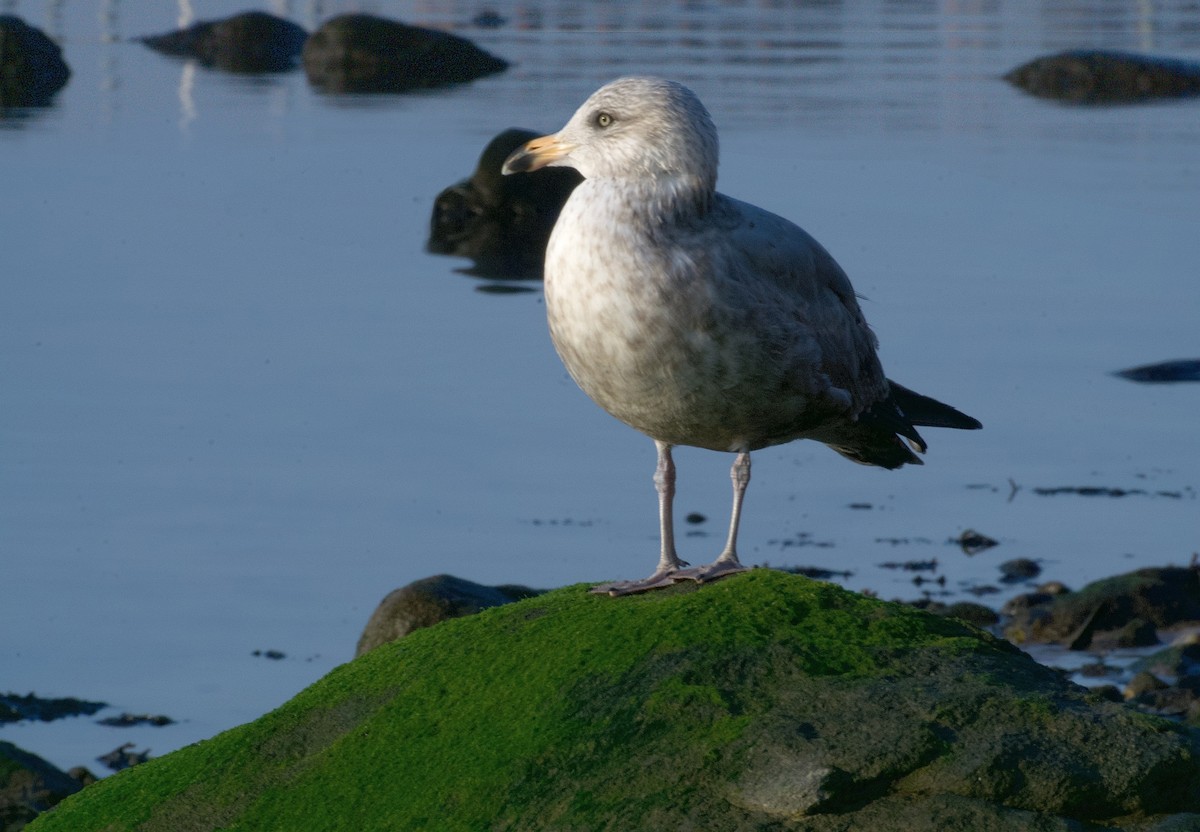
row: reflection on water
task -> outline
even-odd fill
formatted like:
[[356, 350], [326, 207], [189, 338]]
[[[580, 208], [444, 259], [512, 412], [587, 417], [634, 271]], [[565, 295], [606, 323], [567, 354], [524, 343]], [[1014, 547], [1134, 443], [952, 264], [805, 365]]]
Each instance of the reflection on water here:
[[[533, 94], [566, 103], [605, 79], [632, 72], [662, 74], [717, 90], [704, 90], [709, 105], [754, 125], [797, 120], [814, 129], [862, 129], [861, 112], [871, 110], [880, 131], [1003, 130], [1006, 124], [981, 102], [977, 86], [1040, 54], [1078, 47], [1140, 50], [1169, 56], [1200, 51], [1200, 26], [1195, 25], [1196, 10], [1186, 4], [1154, 4], [1145, 0], [1132, 5], [1098, 2], [1071, 4], [1045, 3], [1031, 9], [994, 2], [953, 3], [797, 4], [759, 3], [493, 3], [504, 26], [475, 24], [477, 2], [378, 3], [372, 10], [413, 24], [456, 31], [517, 65], [493, 84], [498, 100], [524, 99]], [[117, 55], [128, 46], [125, 39], [163, 30], [164, 19], [155, 4], [101, 0], [97, 14], [98, 36], [111, 47], [101, 52], [102, 90], [116, 90], [122, 83]], [[80, 11], [60, 1], [37, 3], [3, 0], [0, 8], [24, 15], [68, 45], [68, 58], [91, 37], [87, 20], [67, 22]], [[348, 0], [269, 0], [268, 9], [312, 29], [331, 16], [361, 8]], [[194, 76], [186, 71], [180, 76], [179, 123], [184, 129], [202, 115], [194, 94]], [[224, 0], [204, 5], [202, 18], [211, 19], [245, 10], [246, 3]], [[198, 20], [192, 0], [177, 0], [174, 24], [181, 29]]]

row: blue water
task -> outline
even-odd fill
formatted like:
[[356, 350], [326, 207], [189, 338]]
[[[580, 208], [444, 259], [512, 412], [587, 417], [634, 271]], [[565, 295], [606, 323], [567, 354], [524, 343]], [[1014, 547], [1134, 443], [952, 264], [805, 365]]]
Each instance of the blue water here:
[[[921, 595], [908, 573], [878, 568], [882, 561], [937, 558], [952, 599], [997, 578], [999, 561], [1028, 556], [1070, 586], [1143, 565], [1186, 562], [1200, 544], [1200, 385], [1135, 385], [1108, 372], [1156, 360], [1199, 357], [1200, 101], [1096, 110], [1029, 99], [998, 79], [1013, 65], [1058, 48], [1105, 46], [1200, 60], [1200, 11], [1184, 2], [1156, 4], [1141, 15], [1121, 4], [963, 4], [263, 3], [308, 27], [341, 10], [363, 9], [464, 34], [516, 66], [463, 88], [398, 97], [336, 99], [312, 93], [301, 72], [263, 79], [237, 78], [157, 55], [128, 39], [253, 6], [234, 2], [5, 2], [0, 4], [60, 40], [74, 75], [51, 109], [0, 124], [0, 560], [0, 690], [105, 700], [117, 710], [170, 714], [177, 726], [118, 730], [81, 720], [0, 728], [0, 735], [67, 768], [130, 740], [159, 754], [261, 715], [347, 658], [376, 602], [392, 588], [434, 573], [546, 587], [649, 573], [657, 556], [652, 444], [599, 411], [567, 378], [546, 336], [540, 292], [493, 295], [459, 272], [467, 263], [423, 253], [433, 196], [468, 173], [489, 137], [510, 125], [552, 131], [602, 82], [631, 71], [673, 76], [697, 90], [722, 130], [721, 190], [793, 218], [825, 244], [855, 280], [890, 376], [982, 419], [983, 432], [930, 432], [926, 467], [892, 472], [860, 468], [809, 442], [757, 453], [741, 539], [746, 560], [850, 570], [846, 585], [904, 599]], [[681, 530], [683, 555], [700, 563], [719, 550], [729, 502], [728, 456], [680, 449], [678, 511], [710, 518]], [[1035, 495], [1035, 487], [1092, 485], [1149, 491], [1120, 499]], [[1002, 544], [970, 559], [947, 541], [971, 527]], [[494, 30], [469, 23], [485, 7], [508, 21]], [[251, 655], [266, 648], [288, 653], [280, 662]], [[997, 606], [1020, 586], [983, 599]]]

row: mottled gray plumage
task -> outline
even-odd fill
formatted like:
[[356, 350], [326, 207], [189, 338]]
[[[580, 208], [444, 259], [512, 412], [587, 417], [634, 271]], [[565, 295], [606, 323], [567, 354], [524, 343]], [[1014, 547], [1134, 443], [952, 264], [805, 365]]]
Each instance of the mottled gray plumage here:
[[[656, 440], [663, 544], [659, 569], [648, 580], [603, 586], [616, 594], [663, 586], [681, 578], [709, 579], [742, 569], [735, 553], [742, 494], [749, 479], [749, 451], [801, 438], [818, 439], [854, 461], [891, 468], [919, 461], [925, 445], [914, 424], [976, 429], [980, 424], [950, 407], [888, 382], [876, 354], [876, 341], [863, 316], [848, 277], [825, 249], [803, 230], [779, 216], [716, 192], [718, 137], [709, 114], [690, 89], [656, 78], [621, 78], [594, 92], [559, 133], [530, 141], [508, 158], [505, 173], [559, 164], [576, 168], [585, 178], [569, 198], [550, 237], [545, 263], [545, 294], [551, 337], [566, 367], [583, 390], [611, 414]], [[671, 511], [675, 477], [669, 449], [678, 444], [738, 453], [734, 466], [735, 502], [727, 548], [711, 566], [685, 570], [674, 551]]]

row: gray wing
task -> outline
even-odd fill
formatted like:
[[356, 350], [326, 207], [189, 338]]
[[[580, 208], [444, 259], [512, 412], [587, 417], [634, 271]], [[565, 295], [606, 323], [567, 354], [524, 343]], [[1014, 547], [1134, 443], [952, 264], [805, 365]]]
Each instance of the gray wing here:
[[835, 387], [847, 392], [852, 400], [851, 412], [857, 412], [888, 396], [888, 386], [876, 353], [877, 340], [865, 319], [847, 275], [828, 252], [805, 231], [777, 214], [719, 194], [712, 214], [744, 271], [742, 290], [759, 296], [773, 307], [777, 326], [784, 330], [797, 328], [819, 348], [819, 369]]

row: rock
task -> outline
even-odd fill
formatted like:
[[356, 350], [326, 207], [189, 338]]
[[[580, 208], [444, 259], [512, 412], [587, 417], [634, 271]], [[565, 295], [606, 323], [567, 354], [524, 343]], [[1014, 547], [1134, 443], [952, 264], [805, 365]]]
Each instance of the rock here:
[[962, 549], [965, 554], [973, 555], [992, 547], [999, 545], [998, 541], [972, 529], [967, 529], [962, 532], [959, 537], [954, 540]]
[[245, 74], [284, 72], [295, 68], [308, 34], [304, 28], [288, 20], [264, 12], [248, 11], [223, 19], [197, 22], [184, 29], [138, 39], [153, 50], [167, 55], [194, 59], [205, 66]]
[[1167, 689], [1167, 684], [1150, 673], [1142, 671], [1134, 675], [1124, 688], [1123, 695], [1125, 699], [1135, 699], [1151, 691]]
[[1158, 99], [1200, 95], [1200, 63], [1108, 50], [1073, 50], [1035, 59], [1012, 70], [1003, 78], [1033, 96], [1080, 104], [1114, 104], [1140, 102]]
[[548, 167], [534, 172], [502, 176], [499, 170], [507, 156], [521, 144], [539, 135], [533, 131], [511, 128], [496, 135], [485, 148], [471, 177], [448, 187], [436, 197], [432, 213], [427, 250], [432, 253], [470, 258], [475, 263], [468, 273], [495, 278], [541, 279], [547, 241], [564, 203], [583, 177], [572, 168]]
[[1086, 636], [1082, 636], [1071, 643], [1071, 649], [1091, 649], [1096, 651], [1105, 652], [1113, 650], [1155, 646], [1159, 643], [1157, 630], [1153, 624], [1140, 618], [1134, 618], [1115, 630], [1098, 631], [1093, 630]]
[[359, 656], [378, 646], [403, 637], [414, 631], [454, 618], [475, 614], [485, 609], [538, 595], [543, 591], [515, 585], [487, 586], [445, 574], [419, 580], [391, 592], [381, 602], [371, 616], [358, 641], [355, 655]]
[[1124, 702], [1124, 697], [1120, 688], [1113, 684], [1104, 684], [1089, 688], [1089, 692], [1091, 696], [1100, 698], [1105, 701], [1116, 702]]
[[75, 766], [68, 770], [68, 776], [80, 783], [83, 787], [96, 782], [99, 778], [94, 775], [89, 769], [83, 766]]
[[265, 658], [274, 661], [281, 661], [287, 657], [286, 652], [275, 649], [256, 649], [250, 654], [256, 657]]
[[1040, 585], [1036, 589], [1037, 593], [1054, 596], [1066, 594], [1071, 591], [1065, 584], [1060, 581], [1049, 581]]
[[983, 629], [998, 623], [999, 617], [994, 611], [983, 605], [971, 602], [959, 602], [948, 604], [925, 598], [911, 602], [911, 606], [942, 616], [951, 617]]
[[0, 13], [0, 108], [49, 106], [56, 92], [65, 86], [70, 76], [69, 68], [63, 59], [60, 47], [41, 31], [28, 25], [20, 17]]
[[140, 752], [136, 751], [134, 743], [128, 742], [103, 755], [97, 757], [97, 761], [101, 762], [107, 767], [114, 771], [121, 771], [146, 762], [150, 757], [150, 749], [146, 749]]
[[309, 84], [323, 91], [333, 93], [359, 93], [402, 92], [471, 81], [507, 69], [508, 63], [484, 51], [468, 40], [449, 33], [412, 26], [367, 14], [343, 14], [330, 19], [317, 29], [304, 45], [302, 57]]
[[1094, 661], [1082, 665], [1079, 669], [1080, 675], [1090, 678], [1096, 678], [1108, 676], [1115, 676], [1120, 674], [1120, 668], [1116, 666], [1106, 664], [1102, 661]]
[[1176, 644], [1140, 659], [1132, 664], [1130, 669], [1136, 672], [1144, 671], [1160, 676], [1180, 677], [1200, 674], [1200, 643], [1189, 642], [1182, 644]]
[[9, 692], [0, 694], [0, 724], [9, 722], [30, 721], [50, 722], [66, 717], [94, 714], [108, 706], [103, 702], [82, 700], [74, 697], [54, 698], [40, 697], [33, 693], [22, 695]]
[[55, 805], [65, 797], [82, 789], [82, 784], [46, 761], [7, 742], [0, 741], [0, 830], [16, 830], [22, 828], [37, 815]]
[[1006, 616], [1016, 618], [1027, 615], [1033, 615], [1035, 610], [1039, 613], [1044, 613], [1046, 608], [1053, 600], [1055, 596], [1051, 594], [1039, 591], [1017, 595], [1007, 601], [1001, 608], [1001, 613]]
[[133, 714], [125, 712], [117, 716], [97, 720], [97, 724], [113, 727], [129, 727], [145, 725], [160, 727], [175, 724], [177, 721], [165, 715]]
[[1184, 718], [1196, 708], [1200, 689], [1200, 677], [1185, 677], [1173, 685], [1144, 691], [1135, 698], [1136, 703], [1144, 708], [1163, 715]]
[[1006, 637], [1017, 643], [1058, 643], [1074, 649], [1088, 649], [1093, 643], [1120, 642], [1124, 646], [1154, 644], [1154, 637], [1148, 629], [1176, 626], [1188, 622], [1200, 622], [1200, 573], [1189, 567], [1145, 568], [1096, 582], [1076, 592], [1055, 596], [1024, 596], [1030, 600], [1024, 604], [1014, 598], [1004, 609], [1012, 617], [1004, 629]]
[[151, 829], [349, 829], [632, 830], [952, 832], [1167, 828], [1183, 814], [1200, 812], [1200, 732], [1089, 694], [998, 639], [956, 622], [774, 570], [761, 569], [701, 587], [692, 584], [623, 599], [594, 596], [578, 585], [427, 628], [341, 666], [280, 708], [258, 720], [97, 783], [38, 820], [35, 832]]
[[1018, 558], [1001, 563], [999, 567], [1004, 582], [1012, 583], [1033, 579], [1041, 573], [1041, 567], [1037, 562], [1026, 558]]
[[999, 618], [993, 610], [983, 605], [964, 601], [947, 605], [939, 614], [964, 621], [982, 629], [998, 623]]
[[1138, 382], [1151, 383], [1162, 383], [1188, 381], [1200, 381], [1200, 358], [1189, 360], [1175, 360], [1140, 366], [1114, 372], [1114, 375]]

